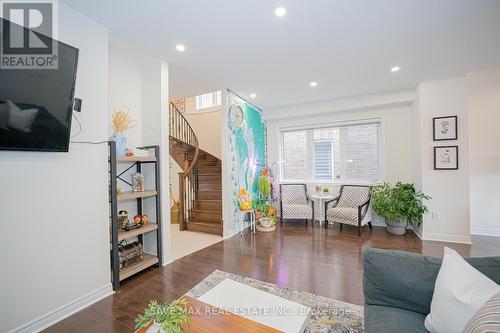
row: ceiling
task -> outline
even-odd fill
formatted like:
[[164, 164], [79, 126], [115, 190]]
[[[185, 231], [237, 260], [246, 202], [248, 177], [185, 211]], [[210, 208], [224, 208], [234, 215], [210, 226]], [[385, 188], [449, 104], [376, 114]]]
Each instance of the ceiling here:
[[[420, 81], [461, 74], [471, 70], [500, 65], [500, 0], [310, 0], [203, 0], [120, 0], [65, 0], [68, 4], [109, 28], [111, 49], [135, 57], [163, 58], [169, 62], [171, 71], [171, 98], [190, 96], [227, 87], [248, 98], [251, 93], [258, 94], [253, 103], [264, 108], [269, 108], [356, 95], [413, 88]], [[273, 14], [277, 6], [284, 6], [288, 13], [280, 19]], [[187, 47], [182, 54], [174, 48], [179, 42]], [[397, 73], [391, 73], [390, 68], [398, 64], [402, 69]], [[312, 80], [319, 84], [312, 89], [309, 85]]]

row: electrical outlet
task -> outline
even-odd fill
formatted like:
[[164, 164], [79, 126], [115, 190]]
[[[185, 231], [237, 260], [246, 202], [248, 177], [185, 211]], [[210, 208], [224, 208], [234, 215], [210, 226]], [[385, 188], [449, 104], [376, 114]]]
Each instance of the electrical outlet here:
[[432, 214], [432, 219], [435, 220], [439, 220], [439, 213], [437, 211], [433, 211]]

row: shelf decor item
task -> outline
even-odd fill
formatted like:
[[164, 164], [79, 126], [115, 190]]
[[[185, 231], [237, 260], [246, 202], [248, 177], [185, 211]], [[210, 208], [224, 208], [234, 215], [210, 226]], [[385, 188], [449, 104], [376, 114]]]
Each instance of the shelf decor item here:
[[124, 135], [124, 132], [134, 127], [136, 125], [133, 125], [128, 112], [114, 110], [112, 117], [112, 124], [114, 132], [110, 138], [110, 140], [116, 142], [116, 154], [119, 156], [125, 156], [127, 152], [127, 140]]
[[125, 245], [121, 245], [118, 247], [119, 263], [119, 268], [122, 269], [130, 266], [136, 264], [142, 260], [143, 260], [143, 247], [141, 243], [137, 242], [135, 242]]
[[422, 192], [416, 190], [413, 184], [409, 183], [403, 183], [399, 182], [393, 186], [387, 183], [372, 186], [372, 202], [374, 211], [380, 216], [386, 219], [387, 232], [398, 235], [405, 235], [407, 224], [413, 224], [419, 227], [422, 222], [423, 214], [427, 213], [427, 208], [423, 202], [432, 198]]
[[458, 170], [458, 146], [441, 146], [439, 147], [434, 147], [434, 170]]
[[132, 175], [132, 181], [133, 191], [136, 192], [144, 192], [144, 177], [141, 173], [137, 172], [133, 174]]
[[444, 117], [437, 117], [433, 118], [433, 140], [435, 141], [458, 140], [458, 123], [457, 116], [446, 116]]
[[139, 315], [135, 320], [136, 323], [135, 330], [148, 327], [146, 333], [168, 333], [172, 332], [181, 333], [185, 333], [183, 326], [190, 326], [189, 312], [187, 308], [188, 304], [184, 298], [172, 301], [171, 303], [159, 304], [156, 300], [151, 300], [148, 306], [145, 310], [144, 313]]
[[130, 222], [128, 218], [128, 213], [126, 210], [123, 210], [119, 211], [117, 219], [118, 224], [118, 228], [123, 229], [125, 229], [130, 223]]
[[328, 196], [329, 194], [329, 188], [327, 187], [323, 187], [323, 194], [324, 196]]
[[252, 207], [251, 194], [246, 191], [245, 189], [241, 188], [237, 197], [237, 200], [239, 204], [240, 208], [240, 210], [245, 211], [247, 211], [251, 209]]

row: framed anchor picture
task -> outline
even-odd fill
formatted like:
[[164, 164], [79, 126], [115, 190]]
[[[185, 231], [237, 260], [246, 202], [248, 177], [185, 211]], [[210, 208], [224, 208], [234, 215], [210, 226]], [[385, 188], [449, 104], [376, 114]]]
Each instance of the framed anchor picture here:
[[458, 140], [458, 123], [457, 116], [447, 116], [445, 117], [437, 117], [433, 118], [433, 140], [435, 141]]

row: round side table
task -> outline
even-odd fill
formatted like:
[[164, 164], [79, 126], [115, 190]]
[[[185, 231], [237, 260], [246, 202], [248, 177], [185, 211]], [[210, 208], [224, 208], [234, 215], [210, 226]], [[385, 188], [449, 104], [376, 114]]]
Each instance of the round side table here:
[[334, 196], [330, 195], [315, 194], [315, 195], [310, 196], [314, 199], [319, 201], [319, 206], [320, 212], [318, 220], [321, 226], [326, 219], [325, 215], [324, 206], [324, 204], [325, 202], [334, 198]]

